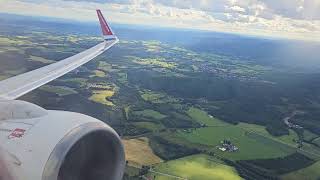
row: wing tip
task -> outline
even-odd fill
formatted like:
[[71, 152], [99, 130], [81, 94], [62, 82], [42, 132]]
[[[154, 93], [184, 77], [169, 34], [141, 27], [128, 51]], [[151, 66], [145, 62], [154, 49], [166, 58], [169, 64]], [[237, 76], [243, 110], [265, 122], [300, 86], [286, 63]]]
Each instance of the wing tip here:
[[106, 41], [111, 40], [116, 40], [118, 39], [114, 34], [112, 30], [105, 19], [100, 9], [96, 9], [96, 10], [100, 24], [103, 36]]

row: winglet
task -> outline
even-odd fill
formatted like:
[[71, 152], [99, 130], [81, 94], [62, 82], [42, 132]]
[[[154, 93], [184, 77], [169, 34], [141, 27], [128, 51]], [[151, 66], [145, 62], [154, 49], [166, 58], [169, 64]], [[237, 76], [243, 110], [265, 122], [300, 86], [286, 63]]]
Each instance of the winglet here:
[[113, 40], [117, 40], [117, 38], [114, 34], [112, 30], [105, 19], [101, 11], [102, 10], [97, 9], [97, 13], [99, 20], [102, 31], [103, 36], [106, 41]]

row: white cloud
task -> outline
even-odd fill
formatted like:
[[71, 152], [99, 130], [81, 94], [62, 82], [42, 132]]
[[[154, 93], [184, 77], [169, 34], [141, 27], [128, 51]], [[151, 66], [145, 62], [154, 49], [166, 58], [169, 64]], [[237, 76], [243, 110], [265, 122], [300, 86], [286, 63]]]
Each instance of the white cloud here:
[[278, 36], [292, 38], [320, 40], [320, 0], [49, 0], [45, 1], [37, 0], [0, 0], [0, 12], [5, 12], [28, 15], [40, 15], [74, 19], [88, 21], [96, 20], [94, 9], [101, 8], [111, 21], [122, 23], [143, 24], [187, 28], [202, 29], [209, 30], [250, 34], [254, 35], [273, 36]]

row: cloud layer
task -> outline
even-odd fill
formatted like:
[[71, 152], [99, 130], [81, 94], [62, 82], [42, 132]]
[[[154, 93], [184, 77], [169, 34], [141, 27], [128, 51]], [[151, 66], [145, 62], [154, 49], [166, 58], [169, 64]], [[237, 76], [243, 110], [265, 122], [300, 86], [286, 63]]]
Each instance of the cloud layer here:
[[301, 39], [320, 40], [320, 0], [49, 0], [45, 1], [37, 0], [0, 0], [0, 11], [4, 12], [34, 15], [39, 15], [86, 20], [96, 20], [93, 10], [97, 8], [101, 9], [110, 17], [112, 21], [123, 23], [141, 24], [187, 28], [201, 29], [208, 30], [240, 33], [244, 34], [270, 36]]

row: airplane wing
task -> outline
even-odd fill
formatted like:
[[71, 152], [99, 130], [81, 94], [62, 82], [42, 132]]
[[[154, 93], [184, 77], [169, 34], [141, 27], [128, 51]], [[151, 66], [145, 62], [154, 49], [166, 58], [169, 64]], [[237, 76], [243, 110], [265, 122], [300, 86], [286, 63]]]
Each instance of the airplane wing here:
[[0, 100], [13, 100], [41, 86], [53, 80], [58, 78], [67, 73], [88, 62], [104, 52], [110, 48], [120, 40], [116, 37], [113, 33], [99, 9], [97, 12], [104, 37], [104, 42], [97, 45], [75, 55], [60, 61], [43, 67], [23, 74], [18, 75], [14, 77], [1, 81], [0, 82]]

